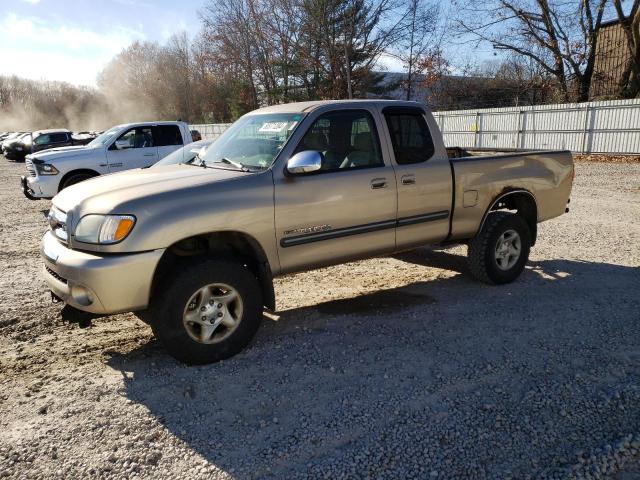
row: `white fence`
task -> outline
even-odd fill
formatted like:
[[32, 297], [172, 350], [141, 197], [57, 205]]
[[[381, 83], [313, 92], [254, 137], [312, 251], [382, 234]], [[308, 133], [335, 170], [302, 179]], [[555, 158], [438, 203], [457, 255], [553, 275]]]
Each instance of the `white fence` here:
[[564, 104], [453, 111], [433, 112], [444, 137], [444, 141], [447, 146], [457, 146], [470, 148], [525, 149], [541, 150], [550, 149], [567, 149], [577, 153], [605, 153], [640, 154], [640, 99]]
[[222, 123], [224, 124], [204, 124], [190, 125], [190, 129], [194, 129], [199, 131], [203, 139], [217, 139], [226, 129], [230, 124]]
[[[640, 154], [640, 99], [571, 104], [561, 104], [474, 110], [446, 111], [433, 112], [443, 134], [445, 145], [470, 148], [548, 150], [567, 149], [577, 153], [603, 153]], [[230, 124], [202, 124], [190, 126], [197, 129], [205, 139], [216, 139]]]

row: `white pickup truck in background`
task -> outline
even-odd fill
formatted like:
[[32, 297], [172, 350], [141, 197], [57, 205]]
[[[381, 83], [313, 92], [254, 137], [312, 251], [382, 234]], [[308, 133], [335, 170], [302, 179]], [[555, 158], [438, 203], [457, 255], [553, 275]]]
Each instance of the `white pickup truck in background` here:
[[21, 178], [22, 190], [26, 197], [33, 200], [53, 198], [62, 189], [89, 178], [109, 173], [150, 166], [174, 151], [193, 141], [188, 125], [184, 122], [170, 121], [166, 122], [148, 122], [132, 123], [114, 126], [103, 133], [87, 145], [56, 148], [26, 156], [27, 175]]

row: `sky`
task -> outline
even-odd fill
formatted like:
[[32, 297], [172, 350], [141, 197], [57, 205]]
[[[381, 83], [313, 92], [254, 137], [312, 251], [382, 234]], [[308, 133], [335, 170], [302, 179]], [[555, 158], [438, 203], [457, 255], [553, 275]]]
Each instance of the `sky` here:
[[[158, 41], [164, 43], [174, 32], [187, 31], [193, 36], [200, 30], [198, 12], [207, 0], [0, 0], [0, 75], [15, 75], [30, 79], [63, 81], [78, 85], [96, 86], [97, 75], [114, 56], [136, 40]], [[449, 46], [446, 53], [462, 59], [467, 54], [475, 58], [489, 59], [493, 55], [489, 50], [474, 48], [474, 52], [454, 50]], [[402, 66], [397, 60], [384, 55], [378, 62], [378, 66], [387, 71], [402, 71]]]
[[176, 32], [184, 30], [193, 34], [199, 30], [198, 10], [203, 6], [205, 0], [0, 0], [0, 75], [16, 75], [30, 79], [66, 81], [73, 84], [95, 86], [97, 75], [112, 57], [136, 40], [155, 40], [163, 42]]

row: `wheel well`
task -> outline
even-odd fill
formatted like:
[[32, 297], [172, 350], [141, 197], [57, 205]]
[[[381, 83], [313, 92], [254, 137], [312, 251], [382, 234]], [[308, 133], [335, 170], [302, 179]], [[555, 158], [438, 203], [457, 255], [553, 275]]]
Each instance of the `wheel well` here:
[[242, 263], [256, 276], [262, 289], [264, 306], [270, 310], [275, 310], [275, 297], [272, 274], [266, 254], [258, 242], [250, 236], [240, 232], [215, 232], [198, 235], [179, 240], [166, 249], [156, 268], [151, 287], [151, 298], [162, 278], [179, 265], [190, 261], [196, 256], [220, 256], [224, 258], [233, 258]]
[[97, 176], [101, 175], [97, 172], [93, 170], [87, 169], [76, 169], [78, 170], [73, 170], [65, 174], [60, 181], [58, 189], [59, 192], [61, 190], [63, 185], [65, 184], [66, 180], [75, 175], [80, 174], [87, 174], [91, 176]]
[[482, 228], [488, 214], [492, 211], [505, 210], [514, 211], [524, 219], [529, 227], [532, 236], [531, 241], [531, 246], [535, 245], [537, 234], [537, 205], [534, 195], [525, 190], [516, 190], [518, 191], [505, 192], [496, 198], [485, 214], [480, 229]]

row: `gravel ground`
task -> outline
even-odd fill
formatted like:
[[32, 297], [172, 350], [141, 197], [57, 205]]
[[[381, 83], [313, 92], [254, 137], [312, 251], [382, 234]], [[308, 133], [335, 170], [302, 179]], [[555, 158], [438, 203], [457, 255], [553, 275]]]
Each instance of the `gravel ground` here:
[[640, 163], [640, 155], [626, 155], [604, 154], [574, 154], [574, 161], [579, 162], [594, 162], [617, 163]]
[[129, 314], [100, 319], [84, 330], [59, 320], [39, 277], [38, 242], [45, 229], [46, 202], [29, 202], [18, 192], [17, 177], [25, 167], [0, 159], [0, 345], [0, 477], [5, 478], [406, 478], [640, 478], [640, 164], [579, 163], [570, 214], [540, 225], [539, 241], [523, 276], [513, 284], [494, 288], [471, 280], [465, 267], [465, 248], [427, 249], [294, 275], [277, 281], [279, 313], [265, 321], [250, 349], [232, 359], [210, 366], [185, 368], [166, 355], [152, 336], [149, 328]]

